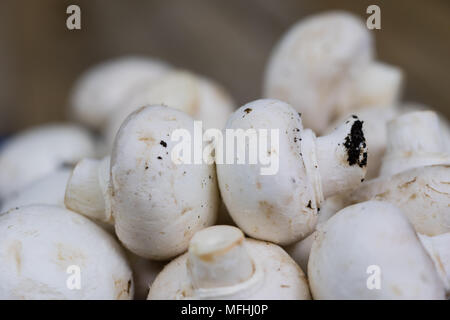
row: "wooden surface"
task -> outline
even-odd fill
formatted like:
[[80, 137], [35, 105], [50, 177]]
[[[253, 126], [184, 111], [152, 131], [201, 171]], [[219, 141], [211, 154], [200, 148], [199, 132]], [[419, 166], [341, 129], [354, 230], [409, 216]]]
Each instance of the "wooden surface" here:
[[[144, 54], [158, 57], [180, 67], [186, 68], [215, 79], [224, 85], [240, 105], [260, 96], [263, 71], [271, 48], [288, 27], [302, 17], [325, 10], [336, 9], [348, 10], [365, 18], [367, 5], [378, 4], [381, 8], [382, 29], [375, 32], [379, 59], [399, 66], [405, 70], [407, 78], [405, 99], [429, 104], [450, 117], [450, 0], [425, 1], [417, 0], [374, 1], [250, 0], [160, 0], [156, 1], [94, 0], [77, 1], [49, 0], [1, 0], [0, 8], [0, 134], [12, 132], [37, 123], [65, 119], [67, 96], [73, 82], [77, 75], [91, 65], [108, 58], [126, 54]], [[82, 31], [68, 31], [65, 26], [66, 8], [69, 4], [79, 4], [82, 11]]]

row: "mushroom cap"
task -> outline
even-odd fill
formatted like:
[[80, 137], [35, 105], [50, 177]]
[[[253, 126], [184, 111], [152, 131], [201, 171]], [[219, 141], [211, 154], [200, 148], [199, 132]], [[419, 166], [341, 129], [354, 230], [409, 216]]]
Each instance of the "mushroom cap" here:
[[424, 235], [418, 234], [420, 240], [425, 248], [432, 259], [434, 263], [436, 269], [440, 277], [443, 282], [446, 289], [448, 299], [450, 296], [450, 233], [445, 233], [435, 236], [431, 237]]
[[[0, 215], [0, 299], [131, 299], [133, 295], [132, 273], [125, 256], [121, 248], [114, 238], [87, 218], [60, 207], [41, 205], [32, 205], [9, 211]], [[78, 266], [81, 272], [80, 289], [71, 289], [67, 284], [72, 274], [67, 271], [69, 266]]]
[[6, 199], [0, 208], [0, 212], [3, 212], [9, 209], [34, 204], [38, 204], [55, 205], [64, 207], [64, 199], [65, 189], [71, 173], [71, 169], [67, 168], [62, 168], [49, 174], [44, 177], [33, 182], [29, 185], [21, 190], [18, 194]]
[[353, 89], [351, 75], [360, 72], [361, 68], [371, 61], [373, 54], [373, 41], [369, 31], [361, 20], [355, 16], [345, 12], [335, 11], [309, 17], [295, 24], [281, 39], [274, 49], [266, 69], [264, 84], [264, 96], [270, 98], [276, 98], [290, 103], [295, 109], [303, 114], [305, 126], [317, 132], [322, 132], [333, 117], [340, 101], [346, 98]]
[[104, 131], [104, 135], [109, 145], [112, 145], [115, 136], [122, 123], [130, 113], [145, 105], [151, 105], [162, 104], [187, 113], [195, 119], [203, 121], [203, 125], [205, 129], [212, 128], [222, 129], [228, 117], [235, 109], [233, 101], [223, 88], [213, 81], [186, 71], [174, 70], [159, 78], [158, 81], [148, 82], [134, 88], [120, 103], [120, 107], [112, 114]]
[[[312, 184], [307, 175], [301, 154], [301, 134], [303, 129], [301, 118], [297, 112], [287, 104], [277, 100], [263, 99], [251, 102], [243, 106], [233, 113], [227, 122], [226, 129], [241, 129], [245, 131], [249, 129], [267, 129], [268, 142], [272, 145], [267, 146], [267, 154], [278, 158], [279, 166], [278, 173], [271, 175], [261, 175], [261, 168], [268, 167], [260, 162], [251, 165], [248, 158], [245, 164], [237, 164], [237, 154], [235, 154], [234, 164], [221, 164], [217, 162], [217, 171], [221, 195], [234, 222], [247, 234], [254, 238], [265, 240], [284, 245], [300, 240], [313, 231], [317, 217], [317, 203]], [[279, 134], [279, 143], [270, 143], [271, 129], [278, 130]]]
[[84, 157], [94, 156], [95, 150], [95, 145], [89, 133], [80, 127], [67, 124], [48, 124], [29, 129], [9, 139], [2, 147], [0, 151], [0, 198], [6, 198], [13, 195], [32, 182], [47, 175], [52, 172], [65, 165], [72, 165]]
[[251, 239], [245, 239], [244, 245], [250, 256], [254, 264], [254, 271], [252, 275], [249, 279], [234, 285], [204, 289], [194, 289], [191, 282], [187, 264], [188, 260], [188, 252], [169, 263], [156, 278], [151, 287], [148, 297], [149, 300], [172, 299], [223, 299], [227, 300], [266, 299], [295, 300], [301, 300], [310, 299], [308, 284], [305, 275], [299, 267], [281, 247], [270, 243]]
[[172, 158], [172, 149], [181, 142], [170, 141], [173, 132], [178, 129], [185, 129], [193, 138], [194, 122], [191, 117], [180, 111], [162, 106], [142, 107], [130, 115], [125, 121], [117, 134], [111, 157], [111, 207], [117, 235], [124, 245], [134, 253], [143, 257], [156, 260], [165, 260], [182, 253], [187, 249], [190, 239], [196, 231], [213, 224], [216, 220], [219, 200], [214, 164], [209, 165], [203, 162], [199, 164], [178, 164]]
[[408, 218], [417, 232], [425, 235], [432, 236], [444, 233], [450, 232], [450, 211], [448, 206], [450, 202], [450, 165], [438, 165], [412, 169], [391, 176], [382, 177], [365, 182], [356, 190], [352, 194], [348, 195], [349, 200], [353, 203], [374, 199], [389, 202], [400, 208]]
[[[444, 288], [434, 268], [433, 263], [418, 239], [413, 228], [400, 210], [388, 203], [376, 201], [368, 201], [345, 208], [332, 217], [318, 230], [312, 247], [308, 265], [308, 275], [312, 293], [315, 299], [444, 299]], [[375, 275], [368, 272], [370, 266], [378, 266], [380, 273], [380, 288], [369, 289], [370, 277]]]
[[118, 58], [112, 59], [93, 66], [82, 74], [75, 83], [70, 99], [70, 110], [73, 117], [82, 123], [87, 125], [95, 129], [99, 129], [106, 124], [107, 120], [117, 107], [119, 102], [128, 94], [133, 87], [145, 82], [153, 82], [168, 71], [171, 68], [165, 63], [156, 59], [137, 56], [125, 56]]

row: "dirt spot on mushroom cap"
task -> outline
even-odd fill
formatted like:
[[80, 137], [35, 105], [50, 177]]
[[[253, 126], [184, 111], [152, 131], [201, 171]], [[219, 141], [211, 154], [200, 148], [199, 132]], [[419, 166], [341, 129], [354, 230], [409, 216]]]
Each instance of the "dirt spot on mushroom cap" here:
[[21, 257], [22, 249], [22, 242], [17, 240], [16, 240], [9, 246], [8, 251], [8, 253], [13, 259], [16, 265], [17, 272], [20, 274], [21, 270], [22, 261]]
[[344, 146], [347, 150], [347, 161], [350, 166], [357, 165], [361, 168], [367, 166], [367, 159], [368, 155], [366, 149], [366, 140], [362, 129], [363, 127], [363, 121], [356, 120], [353, 124], [350, 132], [345, 139]]
[[258, 202], [260, 210], [266, 214], [266, 216], [269, 216], [273, 214], [275, 210], [274, 206], [266, 201], [260, 201]]

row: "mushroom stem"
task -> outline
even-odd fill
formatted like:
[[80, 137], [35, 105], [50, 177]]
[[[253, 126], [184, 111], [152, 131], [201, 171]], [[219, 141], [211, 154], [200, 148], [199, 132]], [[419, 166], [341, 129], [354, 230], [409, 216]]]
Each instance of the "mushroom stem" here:
[[388, 140], [387, 149], [381, 169], [381, 175], [384, 176], [392, 175], [410, 169], [430, 165], [450, 163], [450, 155], [446, 153], [446, 148], [445, 143], [442, 137], [444, 136], [439, 126], [439, 120], [437, 114], [431, 111], [419, 111], [405, 114], [389, 122], [387, 127], [388, 133]]
[[191, 240], [188, 252], [188, 271], [190, 275], [193, 286], [197, 289], [201, 288], [203, 289], [229, 286], [237, 284], [249, 279], [252, 275], [254, 271], [254, 266], [251, 258], [244, 243], [245, 237], [241, 230], [235, 227], [222, 225], [224, 226], [214, 226], [197, 232]]
[[363, 131], [363, 122], [359, 120], [357, 116], [352, 116], [334, 131], [330, 134], [316, 139], [316, 148], [317, 164], [320, 174], [323, 194], [325, 198], [333, 194], [353, 188], [360, 184], [361, 180], [365, 177], [367, 161], [367, 148]]
[[66, 189], [65, 200], [65, 204], [67, 208], [91, 218], [105, 222], [111, 222], [111, 217], [108, 208], [107, 193], [109, 177], [109, 157], [100, 160], [85, 158], [76, 165], [68, 182]]

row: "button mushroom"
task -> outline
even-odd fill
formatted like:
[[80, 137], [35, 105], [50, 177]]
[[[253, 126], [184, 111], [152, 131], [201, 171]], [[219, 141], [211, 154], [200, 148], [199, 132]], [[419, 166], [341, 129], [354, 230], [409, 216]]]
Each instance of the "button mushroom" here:
[[108, 118], [116, 109], [123, 98], [136, 86], [146, 82], [153, 82], [168, 71], [171, 68], [164, 62], [154, 59], [136, 56], [125, 56], [118, 58], [112, 59], [94, 66], [82, 74], [76, 82], [70, 98], [70, 111], [73, 117], [82, 123], [96, 129], [101, 129], [106, 123]]
[[66, 191], [66, 207], [91, 217], [105, 221], [114, 221], [117, 236], [130, 251], [142, 257], [157, 260], [165, 260], [182, 253], [187, 249], [190, 239], [196, 231], [213, 224], [216, 219], [219, 200], [214, 164], [177, 163], [172, 160], [172, 150], [176, 143], [172, 139], [172, 133], [178, 129], [186, 130], [193, 136], [194, 122], [191, 117], [180, 111], [162, 106], [152, 106], [141, 108], [130, 115], [122, 125], [117, 135], [110, 160], [110, 170], [108, 171], [107, 159], [102, 161], [87, 160], [80, 162], [74, 170]]
[[132, 273], [122, 249], [113, 237], [90, 220], [82, 216], [61, 207], [41, 205], [32, 205], [9, 211], [0, 215], [0, 299], [126, 299], [133, 299]]
[[332, 120], [362, 107], [393, 104], [397, 101], [402, 81], [402, 72], [397, 68], [373, 61], [374, 51], [373, 42], [370, 32], [359, 18], [345, 12], [329, 12], [307, 18], [294, 25], [282, 38], [273, 51], [267, 66], [264, 82], [264, 96], [270, 98], [276, 98], [290, 103], [298, 111], [303, 113], [305, 126], [321, 133], [326, 129]]
[[[259, 141], [259, 153], [267, 153], [274, 162], [278, 162], [279, 171], [269, 174], [263, 175], [261, 169], [266, 166], [260, 161], [254, 165], [248, 161], [244, 164], [239, 163], [238, 154], [234, 154], [233, 163], [217, 162], [217, 172], [221, 194], [228, 210], [233, 219], [240, 228], [251, 237], [285, 245], [301, 240], [313, 231], [317, 220], [317, 211], [323, 199], [338, 191], [343, 191], [356, 187], [364, 177], [366, 169], [367, 152], [362, 123], [357, 117], [351, 117], [330, 135], [317, 138], [311, 130], [303, 130], [301, 117], [289, 104], [276, 100], [264, 99], [248, 103], [232, 114], [227, 123], [225, 131], [234, 129], [234, 132], [253, 130], [274, 130], [280, 134], [267, 146]], [[226, 136], [224, 145], [236, 137]], [[249, 144], [244, 144], [243, 151], [250, 152]]]
[[308, 267], [308, 277], [314, 299], [443, 299], [445, 295], [443, 286], [434, 268], [433, 263], [418, 239], [414, 230], [400, 210], [388, 203], [376, 201], [369, 201], [347, 207], [336, 214], [331, 218], [318, 230], [312, 246]]
[[0, 151], [0, 199], [5, 199], [12, 196], [32, 182], [47, 175], [65, 165], [73, 165], [82, 158], [93, 156], [95, 151], [95, 145], [90, 135], [84, 130], [77, 126], [65, 124], [49, 124], [29, 129], [11, 138], [3, 145]]
[[148, 299], [237, 299], [310, 299], [307, 281], [302, 271], [288, 255], [278, 246], [265, 242], [245, 238], [241, 230], [231, 226], [213, 226], [197, 232], [191, 240], [188, 252], [169, 263], [157, 277], [150, 289]]
[[111, 145], [120, 126], [125, 118], [134, 111], [144, 105], [162, 104], [182, 111], [192, 116], [194, 119], [203, 121], [203, 126], [205, 129], [212, 128], [222, 129], [228, 117], [235, 109], [232, 99], [219, 85], [208, 79], [185, 71], [177, 71], [170, 72], [153, 82], [147, 82], [131, 91], [120, 103], [120, 106], [116, 112], [112, 114], [104, 132], [108, 144]]

